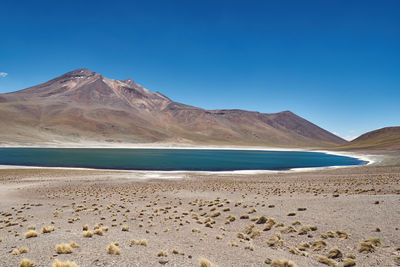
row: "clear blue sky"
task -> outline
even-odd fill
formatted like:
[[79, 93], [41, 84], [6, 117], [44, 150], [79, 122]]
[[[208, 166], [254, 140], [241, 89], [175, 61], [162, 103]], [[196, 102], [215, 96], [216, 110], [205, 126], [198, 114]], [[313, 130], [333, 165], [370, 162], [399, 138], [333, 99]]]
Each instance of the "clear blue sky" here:
[[4, 1], [0, 1], [0, 93], [18, 90], [43, 82], [72, 70], [84, 67], [110, 78], [120, 79], [131, 78], [151, 90], [159, 91], [177, 101], [207, 109], [228, 108], [238, 108], [269, 113], [290, 110], [326, 129], [346, 138], [354, 137], [373, 129], [400, 124], [400, 1], [337, 0], [295, 1], [207, 1], [166, 1]]

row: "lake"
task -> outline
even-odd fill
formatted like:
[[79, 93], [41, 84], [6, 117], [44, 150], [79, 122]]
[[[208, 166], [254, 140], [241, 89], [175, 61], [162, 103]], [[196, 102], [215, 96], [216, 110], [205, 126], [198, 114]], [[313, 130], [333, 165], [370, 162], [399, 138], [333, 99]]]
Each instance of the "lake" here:
[[246, 170], [286, 170], [294, 168], [361, 165], [368, 163], [357, 158], [316, 152], [290, 151], [239, 150], [189, 149], [119, 149], [109, 148], [105, 149], [93, 148], [0, 148], [0, 165], [38, 166], [45, 167], [71, 167], [105, 169], [136, 170], [160, 170], [221, 171]]

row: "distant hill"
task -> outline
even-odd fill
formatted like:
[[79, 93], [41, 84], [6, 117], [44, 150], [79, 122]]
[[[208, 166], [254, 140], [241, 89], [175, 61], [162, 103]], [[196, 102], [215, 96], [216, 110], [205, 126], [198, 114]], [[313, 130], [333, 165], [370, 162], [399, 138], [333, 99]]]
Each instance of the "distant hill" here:
[[366, 133], [353, 140], [349, 143], [343, 146], [339, 146], [339, 148], [350, 149], [367, 149], [372, 150], [370, 149], [377, 150], [400, 150], [400, 127], [386, 127]]
[[236, 145], [254, 145], [296, 147], [329, 147], [346, 144], [345, 140], [288, 111], [270, 114], [234, 109], [206, 110], [176, 102], [160, 93], [147, 90], [130, 79], [122, 80], [113, 80], [86, 69], [78, 69], [39, 85], [15, 92], [0, 95], [0, 143], [29, 143], [91, 141], [111, 142], [150, 143], [148, 142]]

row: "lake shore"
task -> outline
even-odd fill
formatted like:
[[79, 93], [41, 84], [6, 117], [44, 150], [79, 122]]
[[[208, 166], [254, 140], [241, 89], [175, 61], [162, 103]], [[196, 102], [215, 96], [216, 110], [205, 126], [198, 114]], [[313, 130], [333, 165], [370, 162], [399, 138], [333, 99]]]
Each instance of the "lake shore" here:
[[[400, 161], [398, 152], [378, 154], [358, 152], [362, 155], [376, 157], [375, 163], [364, 166], [264, 173], [239, 173], [145, 172], [17, 167], [0, 169], [0, 228], [1, 266], [17, 266], [23, 257], [36, 261], [36, 266], [49, 266], [57, 259], [74, 261], [80, 266], [198, 266], [199, 258], [203, 257], [220, 266], [269, 266], [265, 261], [288, 258], [299, 266], [327, 266], [319, 262], [319, 256], [327, 256], [332, 248], [338, 248], [343, 255], [331, 260], [338, 266], [342, 266], [348, 254], [354, 254], [357, 266], [394, 266], [400, 255], [400, 232], [398, 224], [400, 220]], [[379, 238], [382, 244], [371, 245], [371, 253], [359, 253], [360, 242], [372, 237]], [[57, 254], [55, 245], [72, 241], [80, 245], [68, 254]], [[119, 242], [120, 255], [107, 254], [107, 248], [111, 242]], [[91, 232], [99, 232], [90, 238], [82, 237], [83, 227], [87, 223]], [[29, 226], [35, 226], [38, 237], [24, 238]], [[13, 256], [12, 250], [26, 247], [29, 252]], [[148, 246], [131, 244], [132, 239], [139, 240], [146, 239]], [[54, 231], [42, 234], [42, 226], [54, 226]], [[262, 217], [273, 219], [275, 223], [269, 227]], [[158, 256], [162, 250], [168, 256]]]
[[[178, 150], [182, 149], [207, 150], [237, 150], [270, 151], [291, 151], [312, 152], [316, 152], [334, 155], [350, 157], [366, 162], [366, 165], [368, 165], [381, 162], [388, 156], [377, 153], [373, 154], [363, 152], [341, 151], [324, 150], [312, 148], [284, 148], [278, 147], [246, 146], [224, 146], [200, 145], [164, 143], [158, 144], [126, 144], [106, 143], [86, 142], [82, 144], [63, 143], [34, 144], [0, 144], [0, 148], [57, 148], [104, 149], [174, 149]], [[334, 166], [312, 167], [305, 167], [291, 168], [287, 170], [257, 170], [259, 169], [251, 170], [214, 171], [183, 170], [183, 172], [204, 174], [211, 173], [250, 174], [265, 173], [286, 172], [290, 172], [294, 171], [299, 172], [335, 168], [345, 168], [357, 166], [358, 165], [340, 166]], [[94, 170], [97, 168], [75, 167], [52, 167], [8, 165], [0, 165], [0, 169], [19, 168], [24, 168], [28, 167], [50, 169], [66, 169], [64, 168], [83, 170]], [[149, 170], [146, 172], [163, 172], [163, 170]], [[137, 170], [141, 172], [147, 170]]]

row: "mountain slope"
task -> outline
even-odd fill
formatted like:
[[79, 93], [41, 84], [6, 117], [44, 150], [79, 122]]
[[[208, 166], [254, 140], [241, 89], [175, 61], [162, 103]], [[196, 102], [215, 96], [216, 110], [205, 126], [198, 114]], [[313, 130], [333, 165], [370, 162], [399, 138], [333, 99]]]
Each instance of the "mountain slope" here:
[[346, 141], [296, 115], [289, 111], [270, 114], [240, 110], [207, 110], [175, 102], [160, 93], [147, 90], [130, 79], [124, 81], [108, 79], [97, 73], [84, 69], [80, 69], [65, 74], [42, 84], [12, 93], [0, 94], [0, 137], [3, 142], [32, 143], [53, 142], [72, 142], [85, 140], [139, 143], [146, 142], [164, 142], [208, 144], [260, 145], [296, 147], [313, 147], [330, 146], [347, 143]]
[[400, 127], [386, 127], [366, 133], [353, 140], [349, 143], [343, 146], [340, 146], [340, 148], [349, 149], [359, 149], [392, 150], [400, 150]]

